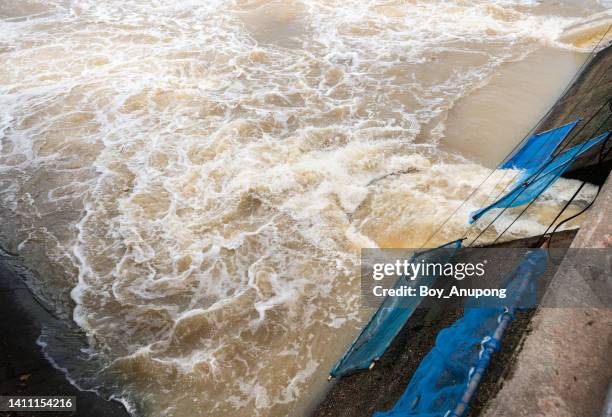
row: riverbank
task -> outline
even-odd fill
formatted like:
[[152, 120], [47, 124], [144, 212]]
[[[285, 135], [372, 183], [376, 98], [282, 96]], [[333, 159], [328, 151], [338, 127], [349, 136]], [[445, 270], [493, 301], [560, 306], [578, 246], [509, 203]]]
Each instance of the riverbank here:
[[[388, 349], [373, 369], [356, 373], [333, 381], [328, 394], [315, 411], [312, 417], [369, 417], [376, 411], [382, 411], [390, 409], [403, 393], [412, 375], [423, 358], [434, 346], [436, 337], [441, 330], [451, 325], [462, 316], [462, 309], [440, 308], [432, 309], [417, 309]], [[532, 312], [520, 313], [509, 327], [503, 342], [502, 349], [486, 375], [478, 395], [475, 400], [471, 416], [476, 416], [487, 400], [499, 390], [497, 383], [509, 371], [506, 365], [516, 349], [521, 343], [525, 330], [529, 328]], [[532, 237], [501, 243], [491, 246], [495, 248], [524, 248], [535, 247], [540, 237]], [[551, 248], [568, 248], [577, 231], [569, 230], [557, 234], [551, 244]], [[509, 256], [504, 265], [499, 265], [502, 270], [510, 269], [516, 260]], [[550, 280], [551, 276], [545, 279]]]
[[[374, 411], [388, 410], [400, 397], [421, 360], [433, 346], [436, 336], [440, 330], [452, 323], [460, 316], [461, 311], [445, 311], [424, 319], [424, 313], [416, 314], [409, 320], [389, 349], [372, 370], [349, 376], [336, 381], [313, 415], [317, 417], [370, 417]], [[612, 46], [608, 46], [597, 54], [585, 67], [565, 94], [553, 107], [537, 130], [545, 130], [567, 123], [580, 117], [585, 127], [571, 135], [565, 145], [574, 145], [612, 128], [612, 118], [606, 105], [612, 90]], [[473, 401], [470, 416], [474, 417], [482, 414], [499, 392], [505, 379], [512, 375], [517, 364], [517, 358], [525, 341], [532, 328], [532, 321], [535, 311], [521, 314], [511, 325], [503, 342], [501, 352], [495, 355], [478, 393]], [[565, 177], [590, 181], [596, 184], [602, 184], [608, 176], [612, 163], [611, 154], [601, 160], [598, 146], [594, 151], [578, 160], [575, 166], [566, 173]], [[558, 233], [553, 238], [551, 247], [564, 248], [571, 247], [576, 230]], [[540, 240], [539, 236], [501, 244], [506, 247], [532, 247]], [[486, 415], [504, 415], [503, 406], [510, 407], [508, 401], [497, 406], [497, 413]], [[527, 380], [523, 379], [523, 387], [528, 386]]]
[[[512, 372], [497, 381], [498, 390], [479, 415], [486, 417], [512, 417], [535, 416], [551, 417], [564, 416], [596, 417], [609, 415], [602, 412], [607, 391], [612, 375], [610, 360], [612, 353], [612, 310], [610, 306], [610, 275], [591, 277], [577, 275], [571, 264], [596, 265], [588, 256], [596, 251], [580, 250], [572, 253], [577, 255], [563, 261], [546, 294], [546, 301], [563, 300], [560, 308], [540, 308], [529, 323], [530, 330], [521, 343], [522, 347], [505, 366]], [[589, 214], [571, 245], [571, 249], [598, 248], [612, 248], [612, 224], [609, 220], [612, 213], [612, 177], [609, 176]], [[591, 280], [595, 277], [599, 282], [596, 287]], [[503, 358], [497, 358], [495, 362], [503, 364]]]
[[[592, 61], [586, 66], [566, 93], [552, 108], [547, 118], [542, 122], [540, 130], [548, 130], [580, 118], [581, 122], [560, 146], [574, 146], [596, 136], [612, 129], [612, 46], [608, 46], [593, 57]], [[612, 152], [607, 152], [612, 146], [611, 140], [602, 152], [601, 147], [597, 146], [588, 151], [574, 163], [564, 174], [565, 178], [584, 180], [592, 184], [601, 185], [605, 182], [609, 172], [612, 168]]]

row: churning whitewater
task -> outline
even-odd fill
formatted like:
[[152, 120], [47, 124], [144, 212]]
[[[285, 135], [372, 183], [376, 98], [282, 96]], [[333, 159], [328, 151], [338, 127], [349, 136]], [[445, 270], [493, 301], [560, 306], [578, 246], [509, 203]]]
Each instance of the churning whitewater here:
[[[448, 113], [462, 98], [486, 86], [497, 69], [545, 47], [571, 51], [574, 45], [557, 41], [564, 28], [605, 7], [596, 1], [425, 0], [183, 1], [141, 0], [0, 0], [0, 204], [2, 245], [24, 256], [34, 274], [28, 285], [62, 317], [71, 317], [87, 333], [93, 378], [70, 374], [77, 384], [123, 400], [136, 416], [304, 416], [324, 387], [326, 374], [360, 326], [358, 260], [361, 247], [419, 247], [491, 170], [441, 147]], [[506, 237], [510, 238], [542, 231], [553, 210], [576, 189], [573, 181], [560, 181]], [[476, 227], [466, 232], [468, 213], [478, 208], [512, 179], [493, 177], [428, 245], [479, 232]], [[594, 195], [594, 189], [587, 188], [582, 203]], [[509, 217], [496, 225], [503, 229], [513, 218]]]

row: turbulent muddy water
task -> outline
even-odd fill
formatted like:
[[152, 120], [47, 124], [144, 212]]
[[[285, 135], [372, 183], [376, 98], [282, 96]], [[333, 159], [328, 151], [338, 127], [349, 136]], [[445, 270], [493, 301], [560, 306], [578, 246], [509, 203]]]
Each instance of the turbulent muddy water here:
[[[604, 1], [480, 1], [306, 0], [302, 1], [0, 0], [0, 200], [2, 245], [20, 254], [38, 274], [30, 278], [30, 286], [62, 316], [73, 318], [89, 337], [89, 367], [97, 376], [86, 381], [73, 374], [76, 383], [123, 399], [135, 414], [145, 416], [303, 416], [324, 387], [327, 370], [348, 344], [363, 318], [359, 313], [358, 255], [360, 247], [418, 247], [488, 173], [505, 152], [518, 142], [559, 92], [585, 57], [570, 41], [556, 41], [564, 28], [606, 8]], [[577, 184], [561, 180], [505, 237], [509, 238], [540, 233]], [[476, 234], [479, 226], [466, 231], [467, 215], [512, 179], [495, 175], [427, 245]], [[489, 240], [513, 220], [512, 210], [483, 237]], [[572, 210], [576, 211], [595, 192], [589, 187]], [[517, 96], [513, 93], [539, 88], [542, 95]]]

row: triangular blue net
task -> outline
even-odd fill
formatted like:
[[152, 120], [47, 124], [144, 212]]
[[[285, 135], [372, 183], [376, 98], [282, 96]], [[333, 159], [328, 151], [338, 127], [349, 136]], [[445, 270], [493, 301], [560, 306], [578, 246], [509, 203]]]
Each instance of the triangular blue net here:
[[[330, 376], [337, 377], [342, 376], [361, 369], [367, 369], [371, 363], [381, 357], [420, 303], [421, 297], [387, 297], [374, 314], [344, 355], [335, 365], [330, 372]], [[440, 247], [415, 254], [409, 262], [415, 263], [421, 261], [446, 264], [461, 245], [461, 240], [455, 240]], [[433, 285], [436, 278], [434, 275], [411, 280], [401, 276], [396, 283], [394, 288], [398, 288], [404, 285], [411, 286], [418, 282], [419, 285]]]
[[498, 169], [521, 169], [525, 170], [538, 169], [543, 163], [549, 159], [560, 144], [575, 126], [579, 123], [579, 118], [573, 122], [557, 128], [531, 136], [510, 159], [498, 167]]
[[501, 306], [499, 299], [492, 300], [484, 298], [467, 300], [464, 315], [451, 326], [441, 331], [437, 337], [434, 348], [424, 357], [409, 383], [402, 396], [390, 411], [374, 413], [374, 417], [461, 417], [467, 413], [465, 395], [474, 383], [474, 375], [482, 375], [488, 365], [492, 352], [500, 347], [501, 334], [498, 329], [503, 317], [508, 322], [512, 319], [516, 306], [534, 306], [538, 279], [547, 269], [547, 252], [541, 248], [528, 252], [517, 267], [504, 280], [508, 295]]
[[604, 140], [605, 140], [609, 133], [607, 132], [582, 144], [573, 147], [545, 161], [536, 167], [527, 169], [522, 173], [513, 189], [498, 200], [486, 207], [470, 213], [470, 223], [472, 223], [482, 216], [491, 209], [515, 207], [525, 204], [535, 199], [551, 185], [568, 169], [578, 156]]

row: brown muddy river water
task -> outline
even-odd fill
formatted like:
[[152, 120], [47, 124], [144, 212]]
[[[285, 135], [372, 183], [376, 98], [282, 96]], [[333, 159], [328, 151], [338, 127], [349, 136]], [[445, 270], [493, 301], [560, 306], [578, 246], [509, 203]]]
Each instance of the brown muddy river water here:
[[[21, 254], [37, 273], [28, 284], [62, 316], [73, 320], [87, 333], [93, 377], [85, 379], [71, 373], [76, 383], [122, 399], [137, 416], [209, 416], [258, 417], [303, 416], [326, 387], [325, 375], [368, 315], [359, 311], [359, 250], [363, 247], [419, 247], [546, 111], [587, 56], [588, 46], [558, 41], [563, 29], [611, 6], [604, 1], [456, 0], [163, 1], [159, 0], [0, 0], [0, 239], [3, 246]], [[509, 238], [541, 233], [577, 183], [562, 179], [505, 236]], [[467, 214], [487, 201], [497, 183], [509, 182], [496, 173], [428, 245], [432, 246], [465, 235], [474, 236], [487, 221], [467, 231]], [[595, 192], [591, 186], [571, 209], [578, 211]], [[509, 210], [496, 225], [501, 232], [518, 211]], [[493, 229], [483, 239], [496, 237]]]

